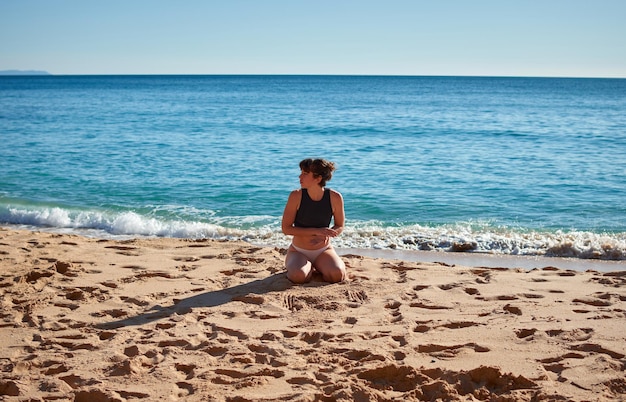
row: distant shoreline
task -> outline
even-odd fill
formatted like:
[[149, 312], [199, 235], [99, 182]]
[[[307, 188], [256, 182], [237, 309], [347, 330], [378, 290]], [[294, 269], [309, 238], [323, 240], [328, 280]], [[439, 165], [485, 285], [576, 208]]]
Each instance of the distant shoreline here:
[[44, 75], [48, 76], [53, 75], [46, 71], [34, 70], [0, 70], [0, 75], [5, 76], [18, 76], [39, 75]]

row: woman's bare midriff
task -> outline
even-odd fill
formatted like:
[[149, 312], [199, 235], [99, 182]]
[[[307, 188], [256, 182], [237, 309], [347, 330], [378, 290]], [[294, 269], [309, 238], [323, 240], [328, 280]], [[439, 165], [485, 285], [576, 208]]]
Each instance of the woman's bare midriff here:
[[315, 250], [320, 249], [328, 245], [330, 241], [329, 237], [323, 236], [293, 236], [292, 240], [292, 244], [300, 248], [308, 250]]

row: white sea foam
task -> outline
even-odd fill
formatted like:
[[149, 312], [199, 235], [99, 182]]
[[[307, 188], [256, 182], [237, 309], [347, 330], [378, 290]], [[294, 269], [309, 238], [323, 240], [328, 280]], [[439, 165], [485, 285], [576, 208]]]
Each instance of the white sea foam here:
[[[354, 222], [347, 227], [342, 235], [332, 241], [334, 245], [343, 248], [386, 250], [415, 250], [484, 253], [508, 255], [562, 257], [609, 260], [626, 260], [626, 233], [597, 233], [581, 231], [560, 231], [550, 232], [528, 231], [464, 223], [451, 225], [431, 226], [412, 225], [408, 226], [384, 227], [378, 222]], [[0, 207], [0, 224], [6, 224], [39, 228], [43, 227], [66, 232], [90, 233], [100, 237], [131, 237], [135, 236], [189, 238], [207, 238], [239, 240], [286, 247], [291, 239], [281, 233], [279, 219], [275, 217], [262, 216], [254, 217], [221, 217], [211, 221], [169, 219], [144, 215], [131, 211], [116, 212], [104, 211], [76, 211], [55, 207]]]
[[65, 229], [88, 230], [99, 232], [104, 236], [149, 236], [189, 238], [200, 238], [241, 237], [244, 232], [209, 223], [172, 220], [164, 220], [156, 218], [143, 216], [135, 212], [130, 211], [118, 213], [114, 213], [98, 211], [72, 211], [60, 208], [23, 208], [9, 207], [0, 211], [0, 223], [38, 227]]
[[69, 215], [68, 211], [60, 208], [28, 209], [21, 209], [9, 208], [6, 212], [0, 213], [0, 221], [10, 223], [37, 226], [66, 227], [72, 225], [72, 220]]

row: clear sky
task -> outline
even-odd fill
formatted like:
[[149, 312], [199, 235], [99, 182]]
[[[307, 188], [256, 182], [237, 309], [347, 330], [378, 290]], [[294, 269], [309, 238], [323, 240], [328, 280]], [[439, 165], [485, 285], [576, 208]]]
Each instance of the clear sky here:
[[301, 74], [531, 76], [586, 77], [626, 77], [626, 0], [255, 0], [0, 0], [0, 70], [44, 70], [54, 74]]

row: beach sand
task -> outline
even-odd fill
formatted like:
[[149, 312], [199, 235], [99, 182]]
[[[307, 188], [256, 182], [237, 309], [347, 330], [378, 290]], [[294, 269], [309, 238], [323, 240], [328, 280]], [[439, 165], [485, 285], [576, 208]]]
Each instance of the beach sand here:
[[303, 286], [292, 285], [285, 277], [283, 267], [284, 249], [254, 246], [249, 243], [171, 239], [102, 240], [69, 235], [0, 229], [0, 286], [2, 304], [0, 326], [0, 401], [392, 401], [480, 401], [626, 401], [626, 272], [572, 271], [547, 266], [530, 269], [485, 268], [345, 255], [350, 280], [332, 285], [316, 279]]

